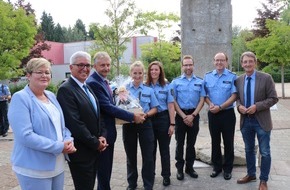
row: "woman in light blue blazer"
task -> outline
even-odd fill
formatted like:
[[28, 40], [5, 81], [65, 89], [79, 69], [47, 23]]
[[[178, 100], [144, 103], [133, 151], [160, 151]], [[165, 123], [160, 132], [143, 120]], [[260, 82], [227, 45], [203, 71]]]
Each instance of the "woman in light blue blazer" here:
[[45, 90], [49, 84], [51, 79], [51, 69], [50, 62], [43, 58], [32, 58], [27, 64], [26, 71], [29, 84], [22, 90], [14, 94], [11, 101], [8, 113], [8, 119], [14, 134], [14, 146], [11, 159], [13, 172], [15, 172], [22, 190], [62, 190], [64, 185], [64, 177], [65, 159], [69, 153], [74, 153], [76, 150], [73, 144], [73, 139], [70, 132], [65, 126], [63, 113], [60, 106], [52, 92]]

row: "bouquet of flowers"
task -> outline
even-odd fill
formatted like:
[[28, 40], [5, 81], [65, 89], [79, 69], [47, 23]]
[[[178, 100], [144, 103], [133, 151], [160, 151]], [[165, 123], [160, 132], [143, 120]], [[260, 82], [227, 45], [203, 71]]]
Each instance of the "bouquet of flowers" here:
[[[142, 108], [139, 103], [139, 100], [131, 96], [129, 91], [126, 88], [126, 86], [130, 83], [131, 79], [130, 77], [119, 76], [115, 78], [111, 84], [111, 88], [113, 89], [113, 94], [116, 105], [117, 106], [122, 109], [126, 110], [130, 112], [137, 113], [143, 112]], [[125, 121], [120, 119], [116, 119], [116, 124], [120, 124], [129, 123]]]

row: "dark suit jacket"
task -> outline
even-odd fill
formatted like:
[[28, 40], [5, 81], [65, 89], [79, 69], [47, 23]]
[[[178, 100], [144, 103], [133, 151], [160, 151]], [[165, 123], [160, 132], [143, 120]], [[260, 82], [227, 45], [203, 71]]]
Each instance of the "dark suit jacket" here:
[[87, 79], [86, 83], [90, 86], [94, 93], [97, 97], [99, 101], [101, 109], [102, 119], [104, 119], [104, 122], [106, 126], [107, 132], [107, 140], [108, 144], [111, 144], [115, 142], [117, 133], [116, 130], [115, 122], [115, 118], [117, 118], [128, 121], [129, 122], [133, 121], [134, 117], [134, 114], [126, 111], [117, 107], [114, 103], [113, 98], [110, 93], [107, 89], [106, 85], [102, 78], [95, 72]]
[[106, 135], [103, 126], [100, 122], [100, 110], [98, 102], [96, 97], [95, 97], [98, 109], [98, 114], [95, 110], [87, 95], [75, 81], [71, 78], [70, 78], [61, 85], [57, 93], [57, 98], [62, 108], [64, 114], [66, 127], [70, 130], [74, 139], [74, 144], [77, 150], [75, 154], [69, 154], [70, 162], [79, 161], [83, 161], [90, 160], [95, 157], [98, 157], [99, 153], [98, 149], [99, 145], [98, 137]]
[[[269, 74], [256, 71], [255, 91], [254, 94], [254, 104], [256, 105], [257, 109], [255, 116], [261, 126], [265, 131], [269, 131], [273, 128], [272, 123], [270, 109], [271, 105], [272, 106], [278, 102], [277, 93], [275, 89], [275, 84], [272, 78]], [[238, 90], [237, 109], [240, 105], [244, 105], [244, 86], [245, 78], [246, 74], [244, 74], [237, 78], [236, 82], [237, 92]], [[242, 128], [245, 115], [241, 114], [240, 125]]]

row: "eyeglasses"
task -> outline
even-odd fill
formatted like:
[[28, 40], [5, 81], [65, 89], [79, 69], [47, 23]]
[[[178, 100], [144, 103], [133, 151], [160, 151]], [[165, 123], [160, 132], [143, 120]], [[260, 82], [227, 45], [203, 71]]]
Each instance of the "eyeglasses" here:
[[71, 64], [77, 66], [79, 70], [80, 69], [84, 69], [86, 67], [88, 69], [92, 68], [91, 67], [91, 65], [89, 64], [85, 64], [79, 63], [81, 64]]
[[31, 72], [39, 76], [43, 76], [43, 75], [47, 77], [49, 77], [47, 76], [51, 77], [51, 73], [49, 72], [35, 71], [36, 72]]
[[188, 67], [193, 67], [195, 65], [191, 64], [185, 64], [181, 66]]

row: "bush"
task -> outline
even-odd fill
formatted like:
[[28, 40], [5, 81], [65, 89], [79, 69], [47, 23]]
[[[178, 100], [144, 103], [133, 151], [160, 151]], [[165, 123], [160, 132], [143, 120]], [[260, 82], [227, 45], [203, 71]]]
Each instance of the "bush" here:
[[[9, 89], [11, 93], [12, 96], [15, 92], [16, 92], [23, 89], [26, 86], [27, 82], [23, 82], [25, 83], [16, 84], [18, 83], [11, 84], [9, 85]], [[47, 90], [52, 91], [50, 92], [56, 93], [57, 91], [57, 86], [51, 83], [50, 83], [46, 89]]]
[[[281, 83], [281, 71], [279, 66], [276, 66], [272, 64], [269, 65], [265, 67], [264, 67], [262, 71], [270, 74], [272, 77], [274, 81], [274, 82]], [[290, 70], [289, 66], [287, 67], [285, 67], [284, 74], [284, 82], [290, 82]]]

